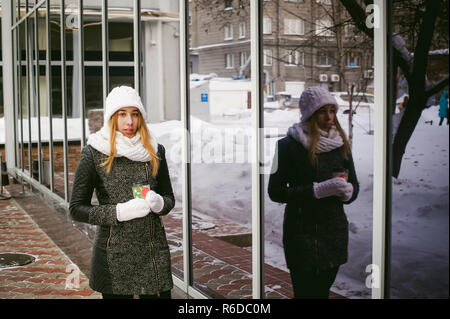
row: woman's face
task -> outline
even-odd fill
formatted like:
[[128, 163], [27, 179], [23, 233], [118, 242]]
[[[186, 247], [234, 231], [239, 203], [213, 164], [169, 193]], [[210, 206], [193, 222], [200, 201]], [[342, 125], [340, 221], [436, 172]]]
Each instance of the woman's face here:
[[327, 132], [329, 131], [334, 124], [336, 115], [336, 109], [334, 105], [329, 104], [324, 106], [315, 112], [317, 113], [316, 118], [319, 128]]
[[117, 127], [118, 131], [129, 138], [135, 136], [137, 130], [139, 115], [139, 110], [135, 107], [123, 107], [116, 112], [118, 113], [117, 120]]

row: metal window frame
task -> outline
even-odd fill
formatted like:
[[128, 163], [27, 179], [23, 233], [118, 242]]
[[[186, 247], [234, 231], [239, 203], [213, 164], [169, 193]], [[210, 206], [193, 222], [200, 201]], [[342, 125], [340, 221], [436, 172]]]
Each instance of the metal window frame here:
[[[32, 70], [31, 61], [32, 59], [30, 45], [31, 35], [29, 31], [29, 22], [28, 18], [24, 19], [25, 29], [25, 44], [26, 66], [26, 79], [27, 101], [28, 123], [28, 157], [29, 167], [28, 174], [31, 179], [32, 177], [32, 153], [31, 118], [31, 100], [32, 94], [31, 94], [33, 82], [32, 81]], [[30, 17], [28, 8], [29, 6], [29, 0], [25, 0], [25, 7], [26, 17]], [[30, 185], [30, 191], [31, 189], [31, 183]]]
[[85, 108], [85, 70], [84, 47], [84, 27], [83, 4], [83, 0], [78, 0], [78, 22], [79, 26], [78, 47], [78, 54], [79, 58], [78, 65], [78, 80], [80, 112], [81, 128], [81, 143], [80, 145], [82, 150], [86, 145], [86, 124], [85, 117], [86, 119]]
[[254, 299], [264, 299], [264, 198], [264, 177], [261, 164], [264, 152], [264, 137], [263, 133], [264, 123], [262, 108], [258, 106], [263, 105], [263, 73], [264, 69], [263, 62], [263, 11], [262, 2], [255, 0], [250, 0], [251, 50], [251, 83], [252, 87], [251, 91], [252, 105], [252, 128], [253, 132], [252, 147], [252, 229], [252, 293]]
[[134, 0], [133, 15], [133, 36], [134, 58], [134, 86], [137, 91], [140, 96], [141, 94], [141, 87], [142, 69], [141, 60], [142, 60], [141, 43], [141, 0]]
[[[36, 12], [34, 16], [34, 41], [35, 63], [35, 75], [34, 98], [35, 104], [37, 112], [38, 142], [38, 177], [39, 183], [42, 183], [43, 161], [42, 154], [41, 131], [41, 127], [40, 114], [41, 110], [40, 103], [40, 66], [39, 51], [38, 34], [39, 30], [38, 23], [38, 11], [39, 7], [37, 7]], [[37, 6], [39, 0], [35, 0], [35, 5]]]
[[49, 123], [49, 149], [50, 183], [50, 189], [51, 193], [55, 192], [54, 172], [53, 139], [53, 130], [52, 93], [52, 80], [51, 57], [51, 38], [50, 9], [50, 0], [46, 1], [46, 75], [47, 97], [47, 104]]
[[389, 88], [390, 82], [388, 78], [388, 68], [390, 58], [388, 52], [390, 27], [385, 27], [390, 23], [388, 14], [390, 13], [385, 1], [381, 0], [374, 0], [374, 6], [378, 8], [378, 15], [374, 16], [380, 24], [374, 28], [374, 90], [377, 94], [374, 94], [374, 152], [373, 173], [374, 177], [373, 186], [373, 224], [372, 247], [372, 279], [376, 281], [372, 283], [372, 299], [379, 299], [388, 298], [389, 284], [389, 266], [390, 260], [389, 256], [390, 216], [390, 211], [391, 199], [389, 195], [391, 182], [390, 165], [390, 121], [389, 102]]
[[64, 196], [65, 202], [69, 202], [69, 191], [68, 168], [68, 145], [67, 122], [67, 98], [66, 65], [66, 47], [65, 24], [65, 0], [61, 0], [60, 23], [60, 35], [61, 57], [61, 101], [62, 107], [63, 129], [63, 136], [64, 170]]
[[[108, 42], [109, 38], [108, 21], [108, 0], [102, 0], [102, 11], [101, 15], [102, 27], [102, 66], [103, 74], [102, 78], [103, 88], [103, 103], [105, 103], [106, 98], [109, 92], [109, 55]], [[105, 104], [104, 107], [105, 109]]]

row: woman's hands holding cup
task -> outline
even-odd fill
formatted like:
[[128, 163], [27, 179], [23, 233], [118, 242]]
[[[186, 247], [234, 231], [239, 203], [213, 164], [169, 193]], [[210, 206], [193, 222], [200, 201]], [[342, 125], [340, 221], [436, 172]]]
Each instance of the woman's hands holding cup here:
[[158, 194], [152, 190], [151, 190], [146, 194], [145, 199], [145, 200], [148, 204], [152, 212], [157, 213], [161, 212], [164, 206], [164, 201], [161, 195]]
[[121, 222], [144, 217], [151, 212], [158, 213], [163, 209], [164, 205], [164, 200], [161, 195], [158, 194], [152, 190], [145, 193], [145, 198], [135, 198], [124, 203], [118, 203], [116, 206], [116, 214], [117, 220]]
[[124, 203], [118, 203], [116, 206], [116, 212], [117, 220], [121, 222], [126, 221], [132, 220], [132, 219], [145, 217], [149, 213], [151, 209], [149, 203], [145, 199], [139, 198], [135, 198]]
[[351, 197], [353, 193], [353, 185], [347, 182], [344, 178], [340, 177], [334, 177], [319, 183], [313, 183], [313, 190], [315, 198], [319, 199], [331, 196], [335, 196], [339, 197], [343, 201], [348, 201]]

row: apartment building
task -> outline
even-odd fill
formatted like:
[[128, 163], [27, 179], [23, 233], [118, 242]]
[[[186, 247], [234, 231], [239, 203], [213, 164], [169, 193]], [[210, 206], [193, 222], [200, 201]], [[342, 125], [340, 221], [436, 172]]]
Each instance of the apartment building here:
[[[263, 35], [264, 39], [263, 56], [265, 92], [270, 95], [284, 90], [297, 96], [305, 86], [320, 85], [332, 91], [346, 90], [349, 84], [354, 84], [357, 91], [365, 91], [373, 78], [373, 43], [362, 35], [357, 33], [344, 9], [337, 1], [325, 0], [263, 0]], [[207, 74], [212, 73], [226, 77], [244, 77], [249, 75], [250, 69], [248, 63], [250, 49], [249, 32], [250, 21], [248, 0], [221, 0], [211, 1], [211, 6], [206, 6], [202, 0], [193, 0], [189, 2], [190, 23], [191, 73]]]

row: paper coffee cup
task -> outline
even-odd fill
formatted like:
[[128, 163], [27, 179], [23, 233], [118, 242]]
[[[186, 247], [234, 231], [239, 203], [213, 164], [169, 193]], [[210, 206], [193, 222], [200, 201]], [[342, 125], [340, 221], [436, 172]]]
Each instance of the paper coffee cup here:
[[150, 191], [150, 187], [149, 184], [139, 183], [135, 183], [134, 185], [133, 183], [132, 189], [134, 198], [141, 198], [145, 199], [146, 194]]
[[347, 182], [348, 178], [348, 171], [344, 169], [344, 170], [333, 172], [333, 177], [339, 177], [345, 179]]

